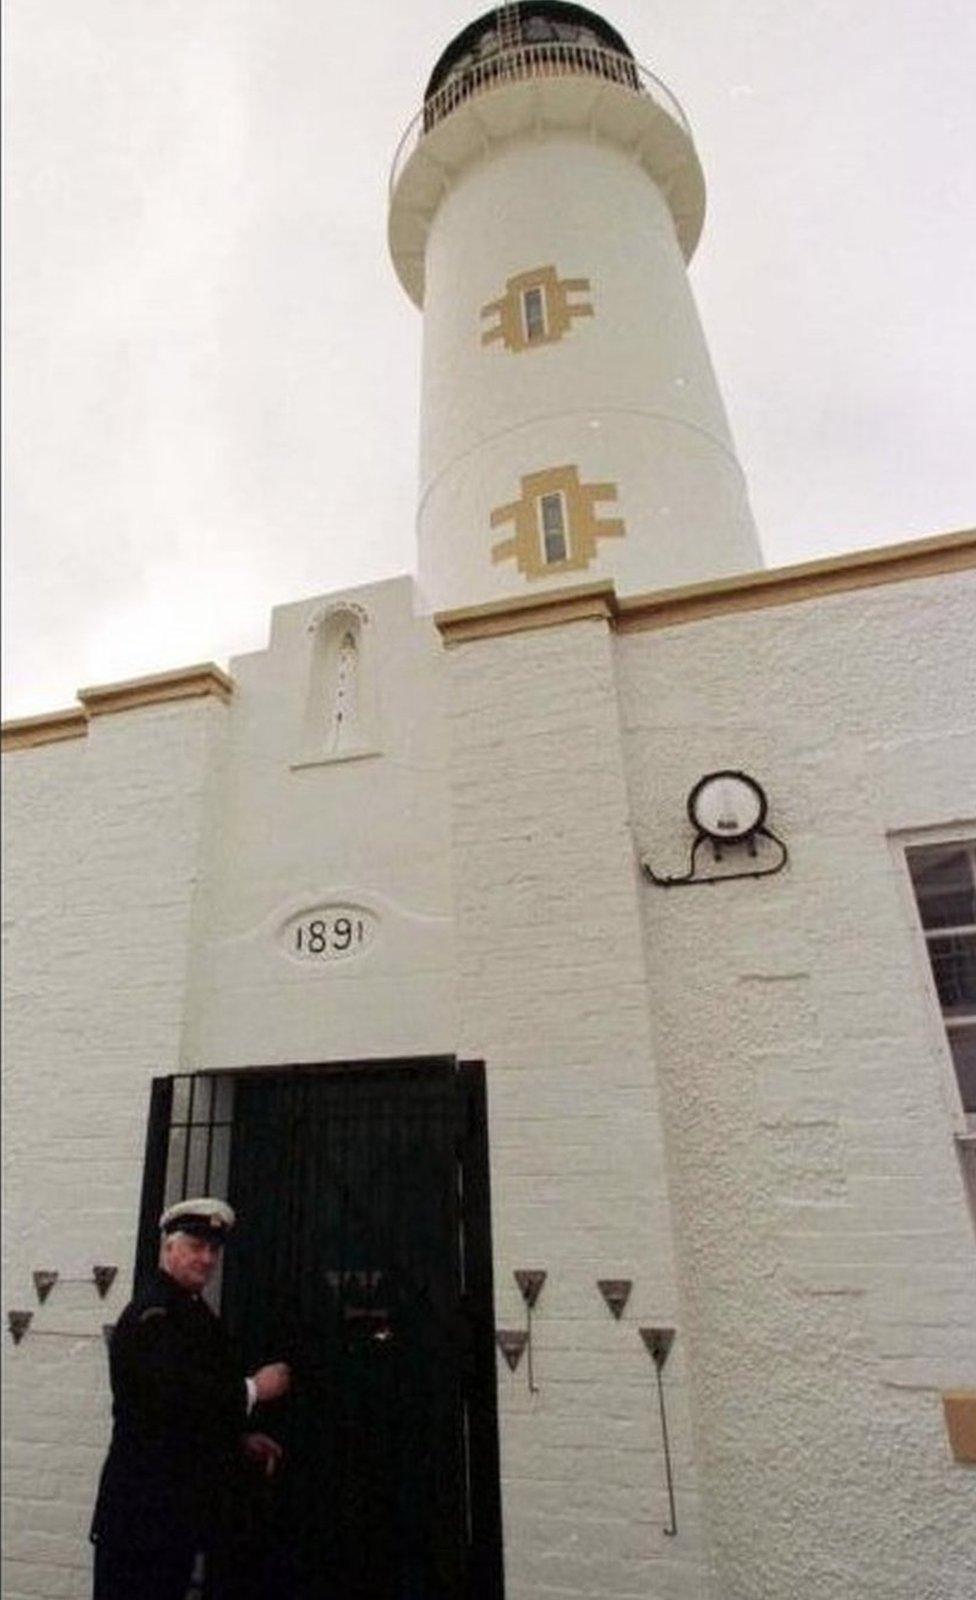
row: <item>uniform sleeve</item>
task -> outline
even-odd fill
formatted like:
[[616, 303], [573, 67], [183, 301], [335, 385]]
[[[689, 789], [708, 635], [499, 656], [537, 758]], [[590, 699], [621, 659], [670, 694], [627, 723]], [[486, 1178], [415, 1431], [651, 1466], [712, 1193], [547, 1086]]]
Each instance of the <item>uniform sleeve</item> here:
[[125, 1407], [134, 1425], [147, 1434], [169, 1433], [176, 1426], [181, 1432], [199, 1435], [242, 1433], [246, 1418], [246, 1393], [243, 1374], [238, 1374], [230, 1360], [214, 1360], [212, 1350], [196, 1346], [170, 1310], [160, 1306], [151, 1306], [134, 1314], [125, 1329], [118, 1328], [112, 1342], [113, 1384], [118, 1402]]

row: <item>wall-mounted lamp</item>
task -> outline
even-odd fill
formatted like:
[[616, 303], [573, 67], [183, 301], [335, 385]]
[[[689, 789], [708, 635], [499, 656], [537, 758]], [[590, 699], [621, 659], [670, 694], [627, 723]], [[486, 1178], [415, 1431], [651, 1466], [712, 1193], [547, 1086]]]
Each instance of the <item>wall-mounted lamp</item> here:
[[528, 1334], [525, 1330], [497, 1329], [496, 1334], [496, 1341], [510, 1369], [515, 1372], [528, 1341]]
[[13, 1310], [8, 1312], [8, 1323], [10, 1334], [15, 1345], [20, 1343], [28, 1329], [33, 1317], [33, 1312], [25, 1310]]
[[538, 1389], [534, 1382], [532, 1342], [532, 1312], [547, 1277], [546, 1271], [539, 1269], [516, 1269], [513, 1274], [526, 1307], [526, 1342], [528, 1351], [527, 1372], [529, 1393], [537, 1393]]
[[79, 1329], [53, 1329], [33, 1327], [34, 1312], [27, 1310], [13, 1310], [8, 1312], [8, 1327], [13, 1343], [18, 1346], [29, 1333], [31, 1341], [37, 1338], [64, 1339], [74, 1343], [100, 1338], [108, 1345], [115, 1325], [105, 1324], [98, 1333]]
[[675, 1337], [675, 1328], [642, 1326], [638, 1332], [653, 1363], [656, 1377], [670, 1515], [670, 1524], [662, 1531], [669, 1537], [677, 1535], [676, 1510], [670, 1446], [661, 1375]]
[[[687, 813], [697, 833], [692, 845], [687, 873], [670, 876], [657, 874], [646, 860], [641, 863], [642, 872], [648, 880], [661, 887], [669, 887], [718, 882], [748, 877], [755, 878], [778, 873], [788, 860], [787, 847], [767, 828], [768, 800], [760, 784], [746, 773], [727, 769], [707, 774], [696, 783], [688, 796]], [[771, 863], [734, 872], [699, 873], [697, 869], [698, 854], [703, 845], [711, 843], [714, 861], [720, 862], [726, 849], [742, 847], [754, 861], [757, 857], [758, 838], [769, 839], [779, 853]]]
[[118, 1267], [107, 1265], [94, 1265], [92, 1269], [92, 1279], [99, 1297], [105, 1299], [113, 1284], [118, 1272]]
[[63, 1276], [56, 1269], [38, 1269], [33, 1272], [32, 1278], [39, 1303], [44, 1304], [56, 1285], [82, 1283], [93, 1284], [100, 1298], [105, 1299], [118, 1273], [118, 1267], [105, 1265], [94, 1265], [90, 1276], [84, 1277]]
[[632, 1280], [618, 1279], [611, 1280], [603, 1279], [597, 1281], [597, 1286], [607, 1306], [615, 1320], [620, 1320], [630, 1295], [632, 1287]]

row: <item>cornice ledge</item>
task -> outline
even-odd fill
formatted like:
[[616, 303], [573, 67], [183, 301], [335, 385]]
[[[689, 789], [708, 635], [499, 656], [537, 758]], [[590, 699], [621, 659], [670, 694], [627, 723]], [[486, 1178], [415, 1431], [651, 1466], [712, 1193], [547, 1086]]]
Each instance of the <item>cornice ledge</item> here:
[[88, 716], [92, 717], [174, 701], [213, 695], [224, 702], [229, 700], [234, 690], [234, 681], [215, 664], [208, 662], [149, 676], [80, 689], [76, 695]]
[[436, 613], [433, 620], [446, 646], [452, 646], [478, 639], [555, 626], [582, 620], [601, 620], [611, 622], [616, 614], [617, 604], [613, 583], [608, 580], [535, 594], [511, 597], [481, 605]]
[[6, 752], [87, 736], [90, 718], [175, 701], [211, 696], [227, 703], [234, 691], [234, 680], [212, 661], [149, 676], [81, 689], [77, 692], [78, 706], [26, 718], [12, 719], [0, 725], [0, 748]]
[[666, 628], [715, 616], [811, 600], [822, 596], [923, 577], [943, 575], [976, 567], [976, 530], [965, 530], [932, 537], [872, 548], [785, 567], [749, 572], [729, 578], [630, 596], [617, 601], [616, 631], [624, 633]]
[[78, 706], [30, 717], [9, 720], [0, 725], [0, 748], [4, 753], [21, 749], [83, 737], [88, 733], [88, 718], [83, 708]]

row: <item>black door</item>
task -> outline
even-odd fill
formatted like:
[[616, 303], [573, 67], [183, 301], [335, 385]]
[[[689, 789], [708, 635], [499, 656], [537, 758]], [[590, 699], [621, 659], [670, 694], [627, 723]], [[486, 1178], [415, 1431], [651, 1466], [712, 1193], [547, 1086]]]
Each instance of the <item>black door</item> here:
[[144, 1209], [146, 1250], [160, 1206], [188, 1192], [225, 1194], [238, 1213], [238, 1227], [224, 1264], [220, 1309], [250, 1368], [285, 1355], [296, 1373], [293, 1394], [257, 1424], [280, 1436], [287, 1463], [265, 1507], [265, 1542], [276, 1549], [275, 1600], [498, 1600], [502, 1595], [484, 1081], [482, 1066], [441, 1059], [299, 1068], [159, 1081], [155, 1087]]

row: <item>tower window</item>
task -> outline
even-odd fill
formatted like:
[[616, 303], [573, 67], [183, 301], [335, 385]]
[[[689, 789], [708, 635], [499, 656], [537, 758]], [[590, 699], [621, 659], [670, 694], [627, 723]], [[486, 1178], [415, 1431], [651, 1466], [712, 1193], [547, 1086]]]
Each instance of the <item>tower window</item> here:
[[546, 565], [561, 563], [568, 558], [568, 547], [564, 498], [561, 491], [542, 495], [540, 499], [541, 524], [544, 561]]
[[976, 843], [962, 842], [908, 848], [907, 859], [935, 987], [946, 1030], [964, 1111], [970, 1116], [976, 1115]]
[[523, 316], [526, 342], [530, 343], [545, 339], [547, 332], [544, 291], [540, 285], [523, 290], [522, 300]]

